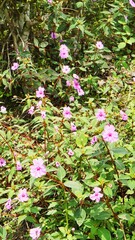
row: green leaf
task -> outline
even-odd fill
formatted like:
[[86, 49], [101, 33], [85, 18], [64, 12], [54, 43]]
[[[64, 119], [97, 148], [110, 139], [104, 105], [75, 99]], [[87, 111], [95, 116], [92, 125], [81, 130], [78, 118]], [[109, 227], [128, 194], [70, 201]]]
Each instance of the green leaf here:
[[103, 191], [104, 191], [104, 192], [108, 197], [112, 197], [113, 196], [112, 189], [109, 187], [105, 187]]
[[78, 226], [81, 226], [83, 223], [86, 217], [86, 213], [84, 209], [80, 208], [76, 210], [74, 215], [75, 217], [76, 223], [77, 221]]
[[25, 218], [26, 220], [27, 215], [22, 215], [18, 217], [18, 224], [20, 224]]
[[66, 175], [66, 172], [62, 166], [61, 165], [58, 169], [57, 173], [57, 177], [58, 177], [61, 182]]
[[45, 48], [48, 44], [48, 42], [42, 42], [40, 45], [41, 48]]
[[83, 185], [78, 181], [66, 181], [64, 184], [65, 186], [73, 189], [79, 190], [83, 188]]
[[88, 138], [86, 134], [82, 133], [81, 132], [79, 136], [77, 136], [76, 141], [77, 146], [81, 148], [85, 146], [87, 144]]
[[27, 216], [26, 219], [26, 221], [33, 223], [36, 223], [36, 220], [31, 216]]
[[129, 214], [125, 213], [122, 213], [118, 215], [119, 218], [123, 220], [127, 220], [127, 221], [131, 219], [131, 216]]
[[118, 48], [121, 49], [125, 48], [126, 44], [125, 42], [122, 42], [118, 44]]
[[38, 40], [38, 39], [34, 38], [34, 44], [37, 48], [39, 43]]
[[122, 157], [127, 154], [128, 154], [128, 150], [122, 147], [117, 147], [119, 148], [114, 148], [110, 150], [112, 151], [114, 155], [121, 157]]
[[101, 240], [111, 240], [112, 239], [111, 236], [110, 232], [106, 229], [104, 228], [99, 228], [98, 231], [98, 236], [99, 236]]
[[135, 189], [135, 180], [128, 180], [127, 182], [127, 186], [132, 190]]
[[83, 2], [77, 2], [76, 4], [77, 8], [79, 8], [83, 7]]

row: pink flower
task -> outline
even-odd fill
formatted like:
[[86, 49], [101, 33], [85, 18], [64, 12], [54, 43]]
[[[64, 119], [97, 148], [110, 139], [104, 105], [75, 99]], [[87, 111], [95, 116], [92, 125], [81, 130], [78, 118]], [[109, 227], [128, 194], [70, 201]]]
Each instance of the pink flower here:
[[57, 168], [61, 166], [59, 162], [56, 162], [56, 166]]
[[90, 199], [93, 201], [99, 202], [101, 200], [99, 199], [103, 197], [103, 194], [99, 192], [102, 190], [98, 187], [95, 187], [94, 189], [94, 193], [90, 195]]
[[17, 171], [21, 171], [22, 170], [22, 166], [19, 160], [18, 162], [17, 160], [16, 165], [16, 169]]
[[20, 189], [19, 191], [18, 198], [20, 202], [23, 202], [28, 201], [29, 198], [28, 197], [27, 191], [24, 187], [24, 189]]
[[129, 0], [130, 5], [133, 7], [135, 7], [135, 2], [133, 0]]
[[93, 136], [92, 140], [91, 138], [91, 145], [94, 145], [98, 140], [96, 136]]
[[13, 71], [17, 69], [18, 69], [19, 65], [17, 62], [14, 62], [12, 66], [11, 65], [11, 70], [13, 70]]
[[79, 88], [80, 90], [80, 85], [78, 81], [75, 79], [73, 81], [73, 85], [74, 89], [78, 90]]
[[64, 44], [61, 44], [60, 49], [60, 51], [65, 51], [69, 52], [69, 51], [68, 47]]
[[76, 125], [73, 123], [71, 123], [71, 131], [74, 132], [77, 130]]
[[96, 46], [98, 49], [103, 49], [104, 47], [103, 43], [101, 41], [97, 41]]
[[62, 59], [68, 58], [69, 55], [67, 51], [62, 50], [62, 52], [61, 50], [59, 55], [61, 58]]
[[81, 87], [77, 89], [77, 90], [79, 96], [83, 96], [84, 94], [84, 92], [81, 88]]
[[6, 165], [6, 160], [2, 158], [0, 158], [0, 167], [2, 167]]
[[67, 87], [71, 86], [71, 82], [67, 80], [66, 82], [66, 86], [69, 86]]
[[53, 0], [48, 0], [48, 3], [51, 4], [52, 4]]
[[42, 98], [46, 95], [44, 93], [45, 89], [43, 87], [39, 87], [37, 91], [36, 92], [36, 97], [38, 98]]
[[10, 210], [12, 208], [11, 203], [11, 199], [9, 198], [5, 204], [5, 208], [8, 210]]
[[34, 114], [34, 106], [31, 106], [31, 107], [28, 111], [29, 114], [32, 115]]
[[102, 131], [102, 136], [104, 140], [104, 141], [113, 143], [114, 142], [118, 141], [118, 134], [115, 130], [114, 126], [112, 125], [106, 125], [103, 132]]
[[30, 171], [31, 175], [35, 178], [38, 178], [44, 175], [46, 175], [46, 168], [42, 159], [40, 158], [36, 159], [33, 160], [33, 165], [30, 166]]
[[69, 102], [74, 102], [74, 96], [70, 96], [69, 100], [71, 101]]
[[63, 112], [64, 119], [65, 118], [70, 119], [72, 116], [70, 111], [70, 107], [64, 107]]
[[54, 32], [51, 33], [51, 38], [53, 39], [57, 39], [57, 34]]
[[41, 111], [41, 115], [42, 119], [45, 119], [46, 117], [46, 111]]
[[67, 58], [69, 55], [68, 53], [69, 51], [68, 47], [64, 44], [63, 43], [60, 47], [60, 52], [59, 56], [63, 59]]
[[62, 68], [62, 72], [65, 74], [68, 74], [70, 71], [70, 67], [66, 65], [65, 64]]
[[0, 112], [2, 113], [6, 113], [7, 111], [6, 112], [6, 107], [2, 106], [1, 106], [0, 110], [1, 108]]
[[128, 120], [128, 116], [127, 115], [124, 111], [120, 110], [120, 114], [122, 118], [123, 121], [127, 121]]
[[76, 78], [74, 79], [79, 80], [79, 76], [77, 74], [73, 74], [73, 78]]
[[102, 121], [106, 119], [106, 114], [104, 110], [105, 109], [98, 109], [96, 115], [96, 117], [98, 121]]
[[68, 151], [68, 155], [71, 156], [75, 155], [74, 154], [74, 153], [70, 148]]
[[34, 240], [36, 240], [40, 237], [41, 229], [40, 227], [36, 227], [38, 228], [34, 228], [30, 229], [30, 237]]

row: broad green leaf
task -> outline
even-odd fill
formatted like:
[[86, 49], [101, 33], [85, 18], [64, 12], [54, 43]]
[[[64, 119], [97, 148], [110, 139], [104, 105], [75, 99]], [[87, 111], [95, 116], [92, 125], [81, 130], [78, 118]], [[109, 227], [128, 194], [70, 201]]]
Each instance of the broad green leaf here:
[[122, 42], [118, 44], [118, 48], [121, 49], [125, 48], [126, 44], [125, 42]]
[[105, 187], [103, 191], [108, 197], [112, 197], [113, 196], [112, 189], [111, 188], [107, 186], [108, 187]]
[[66, 175], [66, 172], [62, 166], [60, 166], [57, 171], [57, 177], [58, 177], [61, 182]]
[[20, 224], [25, 218], [26, 220], [27, 215], [22, 215], [18, 217], [18, 224]]
[[85, 134], [84, 133], [80, 133], [78, 137], [77, 135], [76, 142], [77, 146], [81, 148], [85, 146], [86, 145], [88, 140], [88, 136]]
[[26, 219], [26, 221], [33, 223], [37, 223], [36, 222], [35, 218], [31, 216], [27, 216]]
[[37, 48], [39, 44], [38, 39], [34, 38], [34, 44]]
[[110, 150], [112, 151], [114, 155], [121, 157], [122, 157], [127, 154], [128, 154], [128, 150], [122, 147], [117, 147], [119, 148], [114, 148]]
[[76, 4], [77, 8], [79, 8], [83, 7], [83, 2], [77, 2]]
[[64, 184], [65, 186], [73, 189], [78, 190], [76, 191], [83, 189], [83, 185], [78, 181], [66, 181]]
[[110, 232], [106, 229], [104, 228], [99, 228], [98, 231], [98, 236], [99, 236], [101, 240], [111, 240], [112, 239], [111, 236]]
[[121, 161], [123, 160], [117, 159], [115, 161], [117, 169], [122, 170], [126, 169], [125, 168], [125, 166], [123, 162]]
[[131, 216], [129, 214], [125, 213], [122, 213], [118, 215], [119, 218], [123, 220], [128, 220], [126, 221], [130, 220]]
[[79, 208], [76, 210], [74, 215], [75, 217], [76, 223], [77, 221], [78, 226], [81, 226], [83, 223], [86, 217], [86, 213], [85, 210], [80, 207], [81, 208]]
[[132, 190], [135, 189], [135, 180], [128, 180], [127, 182], [127, 186]]

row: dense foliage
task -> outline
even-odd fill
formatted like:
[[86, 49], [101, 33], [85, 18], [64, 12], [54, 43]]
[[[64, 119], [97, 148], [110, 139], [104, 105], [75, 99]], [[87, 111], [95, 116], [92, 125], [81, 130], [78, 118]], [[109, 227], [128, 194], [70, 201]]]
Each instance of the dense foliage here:
[[135, 42], [134, 19], [135, 3], [131, 0], [115, 1], [109, 0], [85, 0], [79, 1], [57, 0], [24, 0], [22, 1], [2, 1], [0, 8], [0, 24], [1, 28], [0, 37], [1, 43], [0, 48], [1, 52], [0, 63], [0, 153], [0, 236], [3, 240], [18, 239], [73, 240], [82, 239], [95, 240], [99, 239], [104, 240], [134, 240], [135, 210], [134, 192], [135, 188], [135, 140], [134, 136], [135, 126], [135, 63], [134, 56]]

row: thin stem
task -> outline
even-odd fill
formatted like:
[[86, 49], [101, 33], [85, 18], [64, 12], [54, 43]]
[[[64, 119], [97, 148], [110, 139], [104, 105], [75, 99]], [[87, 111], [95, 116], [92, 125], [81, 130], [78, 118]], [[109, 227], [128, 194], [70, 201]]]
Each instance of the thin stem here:
[[12, 148], [6, 140], [2, 135], [0, 132], [0, 135], [1, 137], [8, 146], [13, 156], [13, 157], [15, 164], [17, 160], [16, 159], [14, 152]]

